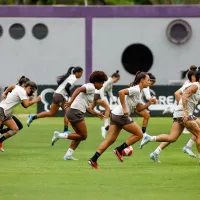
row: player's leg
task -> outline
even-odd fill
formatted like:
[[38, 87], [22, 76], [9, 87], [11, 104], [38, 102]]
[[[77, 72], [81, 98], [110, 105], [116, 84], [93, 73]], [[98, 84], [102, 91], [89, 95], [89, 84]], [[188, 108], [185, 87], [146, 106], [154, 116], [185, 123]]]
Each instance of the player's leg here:
[[150, 115], [147, 110], [142, 110], [144, 111], [138, 112], [139, 115], [143, 117], [142, 126], [142, 131], [144, 135], [146, 132], [147, 127], [150, 116]]

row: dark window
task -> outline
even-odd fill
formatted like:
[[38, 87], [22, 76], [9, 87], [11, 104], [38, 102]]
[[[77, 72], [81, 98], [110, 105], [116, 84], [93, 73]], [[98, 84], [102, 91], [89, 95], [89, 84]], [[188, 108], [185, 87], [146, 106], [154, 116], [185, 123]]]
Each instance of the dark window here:
[[25, 29], [23, 25], [18, 23], [14, 24], [9, 28], [9, 30], [10, 36], [14, 39], [18, 40], [19, 39], [23, 38], [25, 34]]
[[152, 66], [153, 62], [153, 56], [151, 50], [146, 46], [142, 44], [132, 44], [125, 49], [122, 55], [122, 63], [125, 70], [131, 74], [135, 75], [137, 71], [141, 71], [145, 72], [149, 71]]
[[41, 23], [34, 25], [33, 30], [32, 28], [32, 33], [34, 37], [40, 40], [45, 39], [48, 34], [48, 29], [46, 25]]
[[166, 32], [167, 36], [169, 40], [170, 41], [175, 44], [183, 44], [185, 43], [190, 39], [192, 32], [190, 25], [185, 21], [183, 20], [175, 20], [171, 22], [168, 26]]
[[1, 25], [0, 26], [0, 38], [3, 34], [3, 29]]

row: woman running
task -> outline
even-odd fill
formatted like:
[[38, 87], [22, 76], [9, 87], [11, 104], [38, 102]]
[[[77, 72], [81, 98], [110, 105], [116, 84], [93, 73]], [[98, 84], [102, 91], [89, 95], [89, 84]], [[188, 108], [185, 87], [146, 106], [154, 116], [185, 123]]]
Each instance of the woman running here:
[[123, 144], [117, 147], [113, 150], [117, 157], [118, 157], [119, 161], [123, 162], [122, 152], [123, 150], [124, 149], [142, 139], [143, 135], [141, 128], [140, 128], [136, 122], [134, 122], [130, 116], [134, 111], [135, 109], [139, 112], [140, 112], [156, 102], [154, 98], [150, 99], [150, 101], [144, 105], [142, 104], [141, 99], [141, 93], [142, 89], [148, 87], [150, 79], [148, 74], [144, 72], [138, 72], [136, 75], [134, 82], [130, 85], [133, 86], [119, 91], [119, 93], [120, 105], [119, 105], [111, 111], [110, 121], [111, 120], [110, 126], [108, 132], [108, 136], [100, 145], [97, 151], [94, 155], [88, 162], [88, 164], [92, 166], [93, 168], [97, 169], [98, 167], [97, 161], [98, 159], [108, 147], [114, 143], [119, 135], [122, 129], [132, 134]]
[[[12, 91], [15, 87], [15, 84], [14, 84], [10, 86], [5, 88], [3, 94], [2, 93], [2, 97], [4, 100], [11, 91], [12, 93]], [[26, 82], [30, 81], [30, 79], [24, 76], [22, 76], [18, 81], [18, 83], [16, 85], [20, 85], [18, 86], [24, 87], [25, 83], [28, 83]], [[19, 130], [21, 130], [23, 128], [23, 124], [21, 122], [17, 117], [13, 115], [12, 117], [15, 122], [17, 125]], [[4, 128], [3, 129], [4, 125], [3, 123], [0, 127], [0, 134], [3, 134], [9, 131], [10, 129], [7, 127], [8, 128]], [[5, 151], [3, 147], [3, 145], [4, 144], [0, 143], [0, 151], [3, 152]], [[23, 107], [23, 102], [22, 105]]]
[[197, 82], [192, 83], [191, 85], [186, 88], [181, 99], [180, 100], [175, 110], [173, 115], [174, 121], [172, 125], [171, 133], [168, 135], [164, 134], [156, 136], [152, 136], [146, 135], [143, 139], [140, 146], [141, 148], [146, 144], [149, 142], [153, 141], [158, 142], [168, 142], [166, 143], [162, 143], [154, 152], [150, 154], [150, 158], [156, 162], [158, 162], [158, 156], [162, 150], [163, 149], [171, 143], [176, 141], [179, 137], [183, 131], [185, 126], [196, 138], [196, 143], [197, 149], [199, 153], [199, 163], [200, 161], [200, 120], [193, 115], [193, 114], [198, 103], [200, 99], [200, 71], [197, 71], [195, 75], [196, 79]]
[[87, 139], [87, 127], [84, 119], [84, 115], [87, 111], [90, 113], [95, 115], [101, 119], [105, 117], [102, 113], [96, 112], [89, 107], [89, 105], [93, 102], [94, 98], [95, 90], [96, 88], [98, 90], [102, 88], [104, 83], [108, 78], [106, 74], [102, 71], [95, 71], [90, 75], [89, 80], [90, 83], [87, 83], [76, 89], [73, 94], [69, 102], [66, 103], [66, 107], [64, 108], [68, 108], [66, 112], [66, 115], [73, 128], [75, 132], [71, 133], [60, 133], [57, 131], [55, 131], [52, 140], [52, 147], [58, 139], [67, 139], [72, 140], [70, 147], [64, 156], [64, 160], [78, 160], [74, 158], [72, 156], [75, 150], [81, 142]]
[[104, 122], [104, 126], [101, 127], [101, 134], [104, 139], [106, 136], [107, 130], [109, 123], [110, 107], [106, 100], [105, 99], [105, 93], [107, 93], [112, 100], [112, 102], [117, 103], [116, 99], [114, 98], [112, 90], [113, 88], [113, 84], [118, 82], [120, 79], [119, 71], [117, 70], [116, 72], [112, 74], [112, 76], [108, 78], [108, 80], [104, 83], [102, 88], [100, 90], [96, 90], [95, 93], [94, 100], [91, 106], [92, 111], [96, 105], [102, 106], [105, 110], [105, 114], [104, 112], [105, 117]]
[[40, 96], [31, 101], [29, 99], [37, 89], [37, 87], [35, 83], [31, 81], [28, 81], [23, 87], [16, 85], [15, 86], [13, 85], [12, 91], [6, 98], [1, 101], [0, 106], [0, 125], [4, 124], [5, 125], [10, 129], [5, 133], [3, 135], [0, 139], [0, 143], [2, 143], [9, 138], [13, 136], [17, 133], [19, 129], [16, 123], [13, 119], [12, 116], [12, 112], [13, 108], [22, 103], [24, 104], [22, 105], [26, 108], [36, 103], [41, 100]]
[[[48, 112], [42, 112], [35, 115], [29, 115], [27, 122], [28, 128], [32, 122], [37, 119], [47, 117], [53, 117], [58, 111], [60, 107], [62, 108], [65, 113], [65, 108], [64, 110], [65, 105], [71, 94], [71, 90], [74, 86], [77, 80], [81, 77], [83, 73], [83, 69], [80, 67], [70, 67], [67, 72], [66, 74], [62, 75], [57, 77], [57, 81], [58, 87], [54, 93], [53, 94], [53, 98], [52, 103]], [[68, 132], [68, 120], [66, 116], [64, 114], [64, 132]]]

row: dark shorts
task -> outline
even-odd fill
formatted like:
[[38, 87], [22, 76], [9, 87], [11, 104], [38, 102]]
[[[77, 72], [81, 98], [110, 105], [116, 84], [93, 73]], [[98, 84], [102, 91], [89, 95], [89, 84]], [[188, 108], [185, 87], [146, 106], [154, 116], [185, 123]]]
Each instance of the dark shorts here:
[[5, 115], [4, 110], [4, 109], [0, 107], [0, 121], [2, 122], [12, 119], [12, 114]]
[[[173, 122], [177, 122], [181, 125], [184, 125], [183, 118], [181, 117], [177, 118], [173, 118]], [[193, 121], [197, 119], [198, 118], [193, 115], [191, 115], [190, 117], [189, 115], [188, 121]]]
[[66, 99], [60, 94], [58, 94], [54, 92], [53, 95], [53, 101], [52, 99], [53, 104], [57, 104], [58, 106], [62, 106], [66, 101]]
[[122, 128], [126, 125], [133, 123], [133, 121], [131, 117], [125, 116], [116, 115], [111, 113], [110, 116], [110, 124], [116, 125], [121, 128]]
[[100, 99], [101, 99], [101, 98], [100, 94], [94, 94], [94, 101], [96, 101]]
[[66, 115], [69, 121], [72, 125], [73, 126], [77, 123], [83, 121], [84, 121], [84, 113], [79, 110], [70, 108], [68, 108], [66, 112]]

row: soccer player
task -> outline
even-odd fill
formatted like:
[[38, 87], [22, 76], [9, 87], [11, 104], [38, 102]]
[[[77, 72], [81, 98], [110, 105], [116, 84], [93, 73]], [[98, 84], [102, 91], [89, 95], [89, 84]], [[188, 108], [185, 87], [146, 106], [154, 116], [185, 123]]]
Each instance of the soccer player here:
[[155, 103], [156, 101], [153, 97], [150, 101], [144, 105], [142, 104], [141, 97], [141, 93], [142, 89], [148, 87], [149, 85], [150, 79], [148, 74], [144, 72], [138, 72], [136, 75], [134, 82], [130, 85], [133, 86], [119, 91], [119, 93], [120, 105], [119, 105], [114, 109], [111, 112], [110, 120], [111, 120], [110, 126], [108, 132], [108, 137], [101, 143], [93, 157], [89, 159], [88, 163], [94, 168], [97, 169], [98, 167], [97, 161], [98, 159], [108, 147], [114, 143], [121, 131], [123, 129], [132, 134], [123, 144], [117, 147], [113, 150], [116, 155], [121, 162], [123, 162], [122, 152], [123, 150], [124, 149], [140, 140], [143, 136], [142, 130], [136, 122], [134, 122], [130, 116], [134, 111], [135, 109], [139, 112], [149, 107], [150, 105]]
[[197, 71], [195, 75], [196, 79], [197, 82], [192, 83], [190, 86], [186, 88], [181, 99], [180, 100], [175, 110], [173, 115], [174, 121], [172, 125], [171, 133], [169, 135], [165, 134], [160, 135], [156, 136], [152, 136], [146, 135], [143, 139], [140, 146], [141, 148], [146, 144], [149, 142], [153, 141], [158, 142], [168, 142], [167, 144], [163, 143], [152, 153], [150, 154], [150, 158], [156, 162], [158, 162], [158, 156], [163, 149], [172, 142], [175, 142], [179, 137], [183, 131], [185, 126], [196, 138], [196, 143], [197, 149], [199, 153], [199, 163], [200, 161], [200, 120], [193, 115], [195, 108], [199, 101], [200, 97], [200, 71]]
[[[15, 84], [14, 84], [10, 86], [5, 88], [3, 94], [2, 93], [2, 97], [4, 100], [11, 91], [12, 93], [12, 91], [15, 87]], [[22, 87], [29, 81], [30, 81], [30, 79], [24, 76], [22, 76], [18, 81], [18, 83], [16, 85], [18, 85]], [[17, 117], [13, 115], [12, 117], [15, 122], [17, 125], [19, 130], [21, 130], [23, 128], [23, 124], [21, 122]], [[11, 129], [7, 128], [3, 128], [4, 126], [4, 124], [1, 124], [0, 129], [0, 134], [3, 134], [9, 131]], [[3, 147], [3, 145], [4, 144], [0, 143], [0, 151], [3, 152], [5, 151]], [[23, 107], [23, 102], [22, 105]]]
[[89, 107], [89, 106], [93, 101], [94, 99], [95, 89], [99, 89], [98, 90], [102, 88], [104, 83], [108, 78], [106, 74], [102, 71], [95, 71], [90, 75], [89, 80], [90, 83], [87, 83], [76, 89], [73, 94], [69, 102], [66, 103], [66, 108], [68, 108], [66, 112], [66, 115], [73, 128], [75, 132], [71, 133], [60, 133], [57, 131], [55, 131], [52, 140], [52, 147], [58, 139], [65, 139], [72, 140], [70, 147], [64, 156], [64, 160], [78, 160], [71, 156], [73, 154], [75, 150], [81, 142], [82, 141], [87, 139], [87, 127], [84, 119], [84, 115], [87, 110], [90, 113], [95, 115], [101, 119], [105, 117], [102, 113], [96, 112]]
[[105, 113], [104, 126], [101, 127], [101, 134], [104, 139], [106, 136], [107, 131], [109, 123], [110, 108], [108, 104], [105, 99], [105, 93], [107, 93], [112, 100], [113, 102], [117, 103], [113, 95], [112, 88], [113, 90], [113, 83], [117, 83], [120, 79], [119, 71], [118, 70], [114, 73], [113, 73], [111, 77], [108, 77], [108, 80], [104, 83], [102, 88], [100, 90], [96, 90], [95, 93], [94, 100], [91, 106], [91, 109], [94, 109], [95, 106], [98, 105], [102, 106], [105, 110]]
[[[57, 79], [58, 87], [54, 93], [52, 103], [48, 112], [42, 112], [35, 115], [29, 115], [27, 122], [27, 125], [30, 126], [30, 125], [33, 121], [34, 120], [41, 118], [48, 117], [53, 117], [58, 111], [60, 107], [62, 108], [65, 113], [65, 108], [64, 110], [65, 105], [71, 94], [71, 90], [74, 86], [77, 80], [81, 77], [83, 73], [83, 69], [80, 67], [70, 67], [67, 72], [66, 74], [57, 77]], [[68, 132], [68, 120], [66, 116], [64, 114], [64, 132]]]
[[2, 124], [6, 125], [9, 129], [6, 133], [4, 133], [2, 137], [0, 139], [0, 143], [2, 143], [9, 138], [13, 136], [17, 133], [19, 129], [16, 123], [12, 118], [12, 112], [13, 108], [22, 103], [23, 103], [24, 107], [26, 108], [36, 103], [41, 100], [40, 96], [31, 101], [29, 99], [37, 89], [37, 85], [33, 82], [32, 81], [28, 81], [23, 87], [17, 85], [13, 86], [12, 92], [4, 99], [1, 101], [0, 106], [0, 125]]

